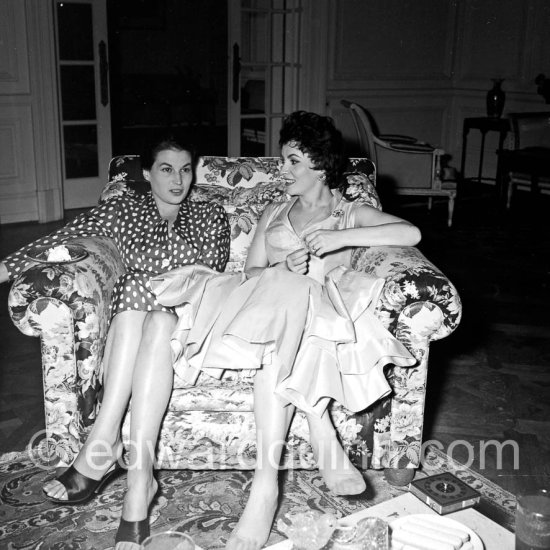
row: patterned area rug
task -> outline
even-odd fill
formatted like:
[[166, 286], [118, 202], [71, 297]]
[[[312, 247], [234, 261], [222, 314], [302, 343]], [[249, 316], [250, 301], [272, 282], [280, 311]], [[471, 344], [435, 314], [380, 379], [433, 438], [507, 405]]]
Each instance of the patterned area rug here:
[[[54, 477], [54, 470], [47, 471], [34, 465], [26, 453], [8, 453], [0, 457], [0, 548], [5, 549], [17, 549], [102, 550], [112, 548], [119, 519], [125, 486], [124, 477], [114, 482], [94, 501], [82, 506], [56, 506], [45, 500], [41, 488], [44, 482]], [[162, 471], [157, 473], [161, 489], [152, 510], [151, 529], [153, 533], [169, 530], [188, 532], [203, 549], [222, 549], [245, 504], [252, 476], [250, 471]], [[402, 494], [406, 490], [393, 487], [386, 483], [382, 471], [369, 470], [365, 474], [368, 487], [367, 494], [352, 499], [330, 495], [318, 471], [301, 471], [285, 472], [282, 489], [283, 498], [277, 516], [282, 517], [285, 513], [314, 509], [333, 513], [338, 517], [345, 516]], [[478, 509], [505, 527], [513, 529], [514, 496], [474, 472], [449, 459], [436, 448], [430, 447], [423, 468], [416, 476], [428, 475], [448, 470], [481, 492], [483, 497]], [[284, 538], [274, 527], [268, 545], [274, 544]]]

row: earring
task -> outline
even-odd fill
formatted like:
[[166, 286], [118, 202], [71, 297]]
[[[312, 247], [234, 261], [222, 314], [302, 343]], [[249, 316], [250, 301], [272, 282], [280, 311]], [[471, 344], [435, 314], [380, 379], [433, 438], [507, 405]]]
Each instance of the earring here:
[[326, 173], [322, 172], [318, 177], [318, 181], [319, 179], [320, 183], [325, 184], [326, 182]]

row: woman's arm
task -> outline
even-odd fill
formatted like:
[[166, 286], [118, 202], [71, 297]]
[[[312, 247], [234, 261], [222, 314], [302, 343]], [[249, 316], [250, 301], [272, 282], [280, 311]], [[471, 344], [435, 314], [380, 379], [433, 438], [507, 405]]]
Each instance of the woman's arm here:
[[285, 260], [269, 267], [269, 264], [265, 244], [265, 233], [268, 221], [273, 210], [268, 206], [264, 211], [258, 223], [255, 234], [247, 255], [244, 271], [248, 278], [258, 276], [268, 267], [288, 270], [296, 273], [305, 274], [308, 268], [309, 253], [305, 248], [299, 249], [289, 254]]
[[317, 256], [347, 247], [380, 246], [386, 245], [405, 246], [415, 246], [421, 239], [420, 230], [412, 224], [396, 216], [378, 210], [367, 205], [363, 205], [355, 211], [355, 227], [341, 230], [316, 230], [305, 235], [304, 239], [308, 247]]
[[265, 232], [269, 216], [270, 208], [267, 207], [260, 218], [251, 244], [249, 248], [244, 268], [244, 272], [248, 278], [259, 276], [268, 266], [268, 260], [265, 245]]
[[1, 278], [6, 276], [6, 280], [14, 279], [29, 265], [35, 263], [25, 255], [36, 246], [44, 246], [55, 247], [78, 237], [103, 236], [114, 238], [113, 228], [117, 221], [120, 205], [123, 198], [105, 203], [79, 215], [73, 220], [58, 230], [36, 240], [4, 258], [2, 264], [5, 269], [0, 269], [0, 283], [5, 279]]
[[211, 205], [212, 207], [208, 215], [208, 219], [206, 224], [207, 230], [204, 235], [203, 243], [198, 261], [211, 268], [221, 272], [225, 269], [229, 257], [230, 247], [230, 227], [226, 212], [221, 205]]

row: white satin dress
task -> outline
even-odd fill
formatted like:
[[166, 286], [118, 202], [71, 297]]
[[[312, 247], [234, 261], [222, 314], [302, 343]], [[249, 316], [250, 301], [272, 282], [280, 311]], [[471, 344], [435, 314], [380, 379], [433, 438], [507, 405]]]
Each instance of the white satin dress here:
[[[151, 287], [161, 305], [176, 306], [179, 320], [171, 341], [176, 375], [189, 384], [194, 384], [201, 369], [219, 378], [225, 369], [276, 368], [277, 372], [276, 394], [286, 403], [292, 403], [308, 413], [321, 415], [332, 398], [354, 412], [361, 411], [391, 391], [383, 370], [386, 365], [412, 366], [417, 362], [407, 349], [383, 327], [373, 313], [385, 280], [350, 269], [351, 249], [345, 249], [319, 257], [311, 256], [307, 275], [296, 274], [279, 268], [267, 268], [258, 276], [246, 280], [242, 274], [223, 274], [203, 266], [186, 266], [151, 279]], [[341, 229], [354, 227], [356, 204], [342, 199], [330, 216], [307, 227], [298, 235], [287, 217], [295, 200], [268, 206], [265, 245], [270, 266], [284, 260], [288, 254], [305, 246], [302, 235], [314, 229]]]

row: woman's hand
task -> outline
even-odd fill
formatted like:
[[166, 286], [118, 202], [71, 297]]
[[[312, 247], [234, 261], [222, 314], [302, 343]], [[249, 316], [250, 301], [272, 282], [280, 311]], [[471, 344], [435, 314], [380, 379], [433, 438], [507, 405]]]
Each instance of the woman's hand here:
[[325, 254], [341, 248], [347, 245], [342, 238], [342, 232], [338, 230], [333, 230], [317, 229], [305, 235], [304, 240], [309, 251], [316, 256], [319, 257]]
[[289, 271], [300, 274], [307, 274], [308, 269], [309, 257], [309, 252], [305, 249], [298, 249], [287, 256], [286, 261], [276, 264], [287, 268]]

